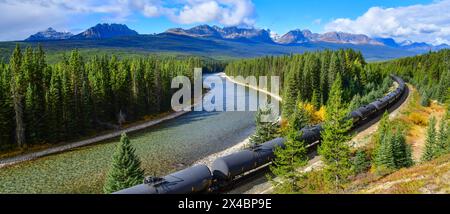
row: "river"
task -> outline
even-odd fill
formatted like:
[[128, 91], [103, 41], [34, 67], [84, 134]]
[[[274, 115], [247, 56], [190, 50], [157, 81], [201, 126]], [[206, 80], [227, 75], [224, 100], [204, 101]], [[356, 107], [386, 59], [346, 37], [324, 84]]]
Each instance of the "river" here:
[[[203, 112], [191, 112], [172, 120], [166, 121], [158, 125], [133, 133], [128, 134], [134, 147], [142, 162], [142, 167], [147, 175], [160, 176], [188, 167], [203, 158], [231, 147], [241, 142], [253, 133], [255, 127], [254, 120], [255, 112], [248, 111], [242, 112]], [[119, 139], [114, 139], [108, 141], [37, 159], [0, 169], [0, 193], [102, 193], [102, 187], [111, 163], [111, 158]], [[254, 96], [254, 93], [249, 93], [248, 88], [246, 93], [238, 93], [226, 89], [225, 83], [223, 88], [217, 89], [228, 99], [234, 97], [245, 97]]]

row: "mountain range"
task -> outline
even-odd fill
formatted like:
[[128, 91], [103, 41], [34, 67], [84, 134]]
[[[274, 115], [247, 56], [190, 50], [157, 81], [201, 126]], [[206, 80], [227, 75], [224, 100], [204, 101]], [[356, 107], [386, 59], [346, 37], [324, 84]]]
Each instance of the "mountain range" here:
[[40, 41], [55, 40], [59, 40], [70, 39], [73, 35], [72, 33], [68, 32], [58, 32], [54, 29], [50, 27], [50, 28], [47, 29], [43, 31], [37, 33], [29, 37], [24, 41]]
[[73, 49], [98, 54], [103, 53], [108, 54], [113, 53], [127, 55], [167, 54], [178, 56], [192, 55], [209, 58], [220, 59], [255, 57], [271, 55], [283, 55], [330, 49], [334, 50], [350, 48], [361, 52], [368, 61], [374, 61], [387, 60], [420, 54], [450, 47], [446, 44], [435, 46], [424, 43], [418, 43], [410, 41], [398, 42], [391, 38], [372, 38], [366, 35], [337, 32], [330, 32], [322, 34], [314, 33], [308, 30], [293, 30], [280, 36], [269, 30], [238, 27], [223, 27], [204, 25], [197, 26], [189, 29], [176, 28], [157, 34], [139, 34], [125, 25], [117, 24], [98, 24], [76, 35], [66, 32], [58, 32], [51, 28], [33, 35], [23, 41], [0, 42], [0, 59], [7, 60], [16, 44], [20, 44], [24, 46], [34, 46], [41, 44], [51, 56], [55, 52], [55, 57], [62, 52]]
[[[440, 50], [441, 49], [450, 48], [448, 44], [443, 44], [436, 46], [430, 44], [407, 41], [397, 43], [393, 38], [370, 38], [369, 36], [361, 34], [354, 34], [342, 32], [329, 32], [322, 34], [314, 33], [309, 30], [302, 30], [298, 29], [290, 31], [282, 36], [272, 36], [270, 30], [250, 28], [228, 27], [222, 27], [205, 25], [201, 25], [189, 29], [175, 28], [168, 30], [161, 34], [170, 34], [193, 37], [195, 38], [214, 39], [232, 40], [242, 42], [249, 42], [264, 43], [284, 45], [295, 45], [321, 43], [384, 46], [410, 51], [417, 53]], [[104, 39], [127, 36], [135, 36], [139, 35], [136, 31], [129, 29], [126, 25], [118, 24], [99, 24], [79, 34], [73, 35], [68, 32], [58, 32], [51, 28], [30, 36], [26, 41], [72, 40], [95, 39]]]
[[270, 31], [265, 30], [261, 29], [248, 28], [228, 27], [221, 28], [217, 26], [201, 25], [188, 29], [176, 28], [167, 30], [165, 33], [195, 37], [223, 39], [236, 40], [248, 41], [261, 42], [274, 43], [270, 35]]
[[129, 29], [126, 25], [120, 24], [97, 24], [97, 25], [88, 29], [80, 34], [74, 35], [68, 32], [58, 32], [51, 27], [43, 31], [37, 33], [29, 37], [24, 41], [41, 41], [56, 40], [79, 39], [104, 39], [123, 36], [133, 36], [140, 35], [136, 31]]

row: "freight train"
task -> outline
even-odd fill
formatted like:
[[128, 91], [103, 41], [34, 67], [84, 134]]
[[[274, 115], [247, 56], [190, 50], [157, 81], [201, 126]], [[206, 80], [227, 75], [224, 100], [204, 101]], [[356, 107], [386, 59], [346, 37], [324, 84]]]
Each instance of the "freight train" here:
[[[228, 185], [237, 179], [247, 174], [271, 163], [275, 156], [274, 152], [277, 147], [284, 147], [284, 138], [278, 138], [257, 146], [216, 159], [212, 164], [211, 168], [205, 165], [197, 165], [174, 173], [161, 178], [154, 178], [152, 177], [145, 179], [144, 183], [115, 193], [116, 194], [188, 194], [214, 192]], [[369, 104], [361, 107], [350, 114], [348, 119], [352, 119], [354, 128], [366, 123], [376, 116], [384, 112], [390, 107], [399, 101], [407, 89], [404, 80], [391, 74], [391, 78], [399, 84], [396, 90], [391, 92], [384, 97]], [[320, 124], [315, 126], [302, 129], [302, 140], [310, 146], [317, 145], [321, 138], [322, 125]]]

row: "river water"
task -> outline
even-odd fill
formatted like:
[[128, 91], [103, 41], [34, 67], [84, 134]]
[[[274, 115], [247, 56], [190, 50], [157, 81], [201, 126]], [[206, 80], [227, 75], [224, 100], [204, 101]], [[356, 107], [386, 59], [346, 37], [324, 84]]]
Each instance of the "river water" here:
[[[255, 127], [254, 120], [255, 112], [247, 111], [241, 112], [191, 112], [177, 118], [138, 132], [128, 134], [147, 175], [160, 176], [188, 167], [200, 159], [233, 146], [241, 142], [253, 133]], [[118, 143], [118, 139], [114, 139], [107, 142], [81, 148], [0, 169], [0, 193], [101, 193], [103, 184], [111, 163], [111, 159], [115, 148]], [[223, 88], [216, 87], [227, 99], [235, 97], [246, 97], [255, 96], [255, 93], [249, 93], [249, 88], [245, 94], [226, 89], [225, 83]]]

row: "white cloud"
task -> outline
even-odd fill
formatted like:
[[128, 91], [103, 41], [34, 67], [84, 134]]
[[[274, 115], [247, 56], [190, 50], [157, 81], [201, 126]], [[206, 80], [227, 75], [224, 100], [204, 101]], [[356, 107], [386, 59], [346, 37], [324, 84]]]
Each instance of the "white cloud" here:
[[194, 5], [187, 5], [182, 8], [178, 15], [173, 14], [172, 17], [173, 20], [179, 23], [186, 24], [196, 23], [203, 22], [209, 22], [215, 20], [217, 20], [221, 9], [219, 5], [216, 1], [203, 1], [205, 2], [200, 2]]
[[421, 42], [426, 42], [435, 44], [446, 43], [450, 43], [450, 0], [444, 0], [440, 1], [436, 1], [430, 4], [422, 5], [421, 4], [403, 7], [389, 8], [373, 7], [361, 16], [355, 19], [341, 18], [333, 20], [325, 26], [325, 31], [339, 31], [366, 34], [375, 37], [392, 37], [398, 41], [409, 40]]
[[83, 16], [95, 13], [105, 15], [111, 18], [107, 20], [122, 20], [132, 12], [127, 7], [123, 7], [125, 1], [121, 0], [113, 0], [101, 2], [100, 1], [82, 0], [77, 1], [65, 0], [0, 0], [0, 41], [11, 40], [21, 40], [38, 31], [51, 27], [61, 31], [65, 31], [71, 28], [70, 24], [79, 22]]
[[0, 41], [7, 40], [17, 40], [24, 39], [24, 36], [36, 31], [44, 29], [50, 26], [59, 28], [63, 27], [66, 20], [66, 15], [57, 7], [53, 5], [48, 5], [34, 4], [30, 2], [22, 1], [0, 1]]
[[17, 40], [26, 38], [28, 35], [51, 26], [59, 30], [63, 30], [68, 29], [68, 25], [78, 22], [84, 17], [94, 14], [101, 16], [99, 22], [126, 22], [133, 14], [140, 14], [147, 18], [162, 17], [166, 17], [173, 22], [181, 24], [191, 24], [212, 22], [228, 26], [243, 25], [249, 26], [254, 24], [254, 6], [251, 0], [79, 0], [75, 1], [71, 0], [0, 0], [0, 40]]
[[244, 25], [249, 26], [253, 25], [254, 21], [253, 17], [254, 13], [254, 6], [251, 0], [179, 0], [186, 4], [181, 8], [166, 7], [164, 12], [162, 14], [167, 16], [174, 22], [182, 24], [190, 24], [210, 22], [216, 22], [228, 26]]

